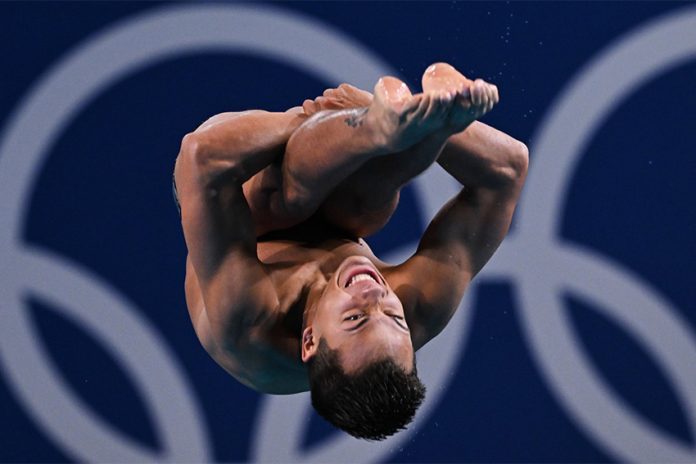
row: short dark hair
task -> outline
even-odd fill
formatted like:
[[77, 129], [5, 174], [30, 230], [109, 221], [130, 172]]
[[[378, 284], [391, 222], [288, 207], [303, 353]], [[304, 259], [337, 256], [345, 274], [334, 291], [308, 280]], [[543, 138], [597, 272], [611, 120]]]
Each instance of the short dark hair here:
[[379, 359], [361, 368], [354, 373], [346, 374], [341, 366], [339, 352], [329, 348], [323, 337], [319, 343], [317, 353], [308, 362], [308, 368], [312, 403], [316, 411], [330, 423], [355, 437], [370, 440], [382, 440], [406, 427], [412, 420], [416, 411], [424, 399], [426, 389], [417, 375], [414, 355], [412, 372], [407, 373], [404, 368], [389, 358]]

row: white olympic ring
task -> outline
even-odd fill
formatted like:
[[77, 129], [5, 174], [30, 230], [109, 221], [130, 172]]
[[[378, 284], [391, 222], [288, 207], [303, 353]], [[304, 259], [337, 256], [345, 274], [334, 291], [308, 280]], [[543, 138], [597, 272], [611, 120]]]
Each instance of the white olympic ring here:
[[573, 172], [594, 132], [617, 106], [640, 86], [658, 74], [696, 57], [696, 7], [682, 9], [646, 24], [622, 38], [587, 65], [582, 73], [573, 79], [544, 119], [531, 151], [534, 161], [520, 205], [516, 234], [506, 240], [499, 256], [484, 269], [484, 276], [505, 276], [514, 280], [519, 290], [521, 320], [534, 355], [552, 390], [566, 409], [593, 439], [616, 457], [633, 461], [696, 462], [696, 447], [680, 443], [642, 418], [608, 388], [582, 351], [562, 306], [562, 291], [566, 290], [589, 301], [643, 344], [655, 361], [659, 361], [682, 406], [692, 433], [696, 430], [696, 342], [679, 312], [650, 285], [617, 264], [586, 249], [565, 243], [559, 235], [562, 210]]

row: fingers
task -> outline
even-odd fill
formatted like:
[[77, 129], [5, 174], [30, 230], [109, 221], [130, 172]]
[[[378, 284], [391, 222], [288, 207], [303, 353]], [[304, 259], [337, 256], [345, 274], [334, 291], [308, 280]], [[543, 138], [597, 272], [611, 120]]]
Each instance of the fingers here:
[[478, 115], [482, 115], [490, 111], [499, 101], [499, 95], [497, 86], [488, 83], [481, 79], [476, 79], [473, 83], [470, 88], [471, 102], [472, 106], [476, 108], [475, 113]]
[[434, 118], [441, 119], [445, 118], [448, 114], [454, 103], [456, 93], [451, 91], [442, 91], [434, 95], [433, 99], [435, 103], [432, 110], [430, 114], [426, 114], [426, 117], [430, 117]]
[[440, 91], [438, 92], [430, 92], [414, 95], [413, 99], [412, 114], [413, 118], [430, 121], [440, 120], [444, 120], [454, 103], [457, 94], [453, 92]]
[[339, 84], [338, 90], [347, 95], [356, 95], [362, 98], [367, 98], [371, 99], [373, 95], [369, 92], [365, 90], [356, 87], [350, 84], [346, 83]]
[[484, 108], [485, 113], [489, 112], [499, 101], [499, 97], [498, 90], [497, 86], [490, 84], [486, 84], [487, 103]]
[[417, 118], [422, 118], [426, 113], [431, 102], [430, 95], [421, 93], [412, 96], [412, 97], [404, 107], [402, 112], [405, 114], [411, 114]]
[[424, 113], [422, 117], [424, 119], [431, 119], [437, 116], [442, 105], [440, 103], [440, 94], [427, 93], [426, 96], [428, 103]]
[[315, 99], [315, 103], [322, 109], [336, 109], [351, 108], [369, 106], [373, 99], [373, 95], [369, 92], [365, 91], [346, 83], [342, 83], [336, 88], [328, 88], [323, 91], [323, 94]]
[[480, 107], [485, 105], [487, 97], [486, 88], [486, 83], [481, 79], [476, 79], [472, 87], [471, 92], [471, 97], [473, 105]]
[[315, 114], [318, 110], [314, 101], [315, 100], [307, 99], [303, 102], [302, 106], [304, 113], [308, 116]]
[[314, 101], [318, 111], [325, 110], [337, 109], [341, 109], [343, 107], [338, 104], [335, 100], [326, 96], [318, 96]]
[[499, 101], [499, 92], [497, 86], [491, 84], [493, 95], [494, 104], [497, 104]]

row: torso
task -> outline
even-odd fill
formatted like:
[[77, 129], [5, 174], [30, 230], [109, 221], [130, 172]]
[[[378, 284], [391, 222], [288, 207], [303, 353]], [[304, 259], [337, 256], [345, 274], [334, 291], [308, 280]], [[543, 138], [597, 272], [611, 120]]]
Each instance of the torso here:
[[306, 368], [301, 359], [301, 338], [307, 294], [310, 286], [325, 278], [330, 278], [331, 274], [346, 257], [358, 255], [367, 256], [382, 272], [389, 266], [376, 258], [364, 240], [348, 236], [316, 218], [312, 218], [301, 225], [288, 230], [270, 233], [258, 238], [257, 251], [259, 259], [265, 264], [276, 289], [280, 303], [277, 314], [271, 325], [264, 327], [261, 337], [255, 337], [258, 343], [243, 353], [217, 352], [211, 354], [230, 374], [249, 387], [269, 393], [282, 394], [296, 393], [309, 390]]

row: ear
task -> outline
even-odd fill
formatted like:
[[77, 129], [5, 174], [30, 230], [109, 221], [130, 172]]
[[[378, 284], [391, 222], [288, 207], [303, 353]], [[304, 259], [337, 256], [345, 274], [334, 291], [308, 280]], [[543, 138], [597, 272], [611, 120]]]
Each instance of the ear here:
[[318, 346], [315, 339], [312, 328], [311, 326], [307, 326], [303, 332], [302, 337], [302, 354], [301, 352], [302, 362], [305, 363], [316, 354]]

